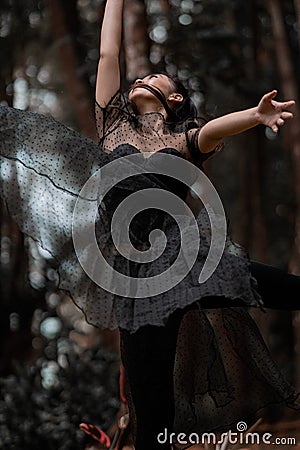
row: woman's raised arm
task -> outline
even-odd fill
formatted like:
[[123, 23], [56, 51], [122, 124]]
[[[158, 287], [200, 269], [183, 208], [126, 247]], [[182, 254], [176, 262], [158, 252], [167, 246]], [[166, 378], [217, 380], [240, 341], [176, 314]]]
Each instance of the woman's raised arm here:
[[124, 0], [107, 0], [101, 32], [100, 49], [100, 61], [99, 59], [96, 87], [96, 100], [101, 107], [105, 107], [120, 87], [120, 70], [119, 57], [121, 45], [123, 14], [123, 6]]

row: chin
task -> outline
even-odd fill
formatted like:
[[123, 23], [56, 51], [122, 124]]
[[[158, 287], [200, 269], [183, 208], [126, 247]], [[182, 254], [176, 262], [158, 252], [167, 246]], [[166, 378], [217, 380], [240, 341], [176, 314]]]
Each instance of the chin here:
[[151, 98], [153, 98], [153, 94], [145, 89], [141, 88], [135, 88], [134, 90], [130, 91], [129, 96], [130, 97], [128, 97], [130, 101], [141, 100], [145, 100]]
[[139, 107], [145, 104], [145, 102], [151, 98], [145, 91], [145, 89], [142, 93], [142, 89], [137, 89], [137, 90], [129, 94], [128, 99], [133, 109], [137, 114], [139, 110]]

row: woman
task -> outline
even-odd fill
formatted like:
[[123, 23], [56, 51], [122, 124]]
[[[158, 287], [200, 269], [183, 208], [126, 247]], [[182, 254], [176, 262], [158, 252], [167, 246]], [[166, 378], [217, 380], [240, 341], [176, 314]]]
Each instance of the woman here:
[[[208, 419], [207, 428], [197, 429], [195, 416], [195, 410], [191, 415], [192, 403], [195, 409], [195, 399], [186, 407], [179, 404], [179, 398], [188, 399], [187, 386], [181, 387], [176, 380], [176, 370], [183, 371], [183, 360], [190, 369], [190, 383], [195, 375], [194, 365], [184, 353], [188, 346], [184, 330], [185, 326], [190, 329], [202, 325], [210, 334], [214, 319], [217, 323], [220, 317], [209, 318], [210, 325], [204, 324], [205, 320], [193, 313], [189, 307], [180, 309], [176, 309], [169, 316], [165, 326], [157, 326], [145, 325], [133, 333], [121, 327], [122, 359], [126, 369], [135, 411], [137, 417], [135, 445], [137, 449], [169, 448], [168, 443], [158, 445], [155, 437], [166, 428], [172, 431], [175, 414], [173, 384], [173, 371], [175, 358], [181, 358], [181, 363], [175, 362], [175, 396], [177, 396], [175, 428], [184, 431], [189, 428], [188, 420], [192, 417], [195, 422], [189, 429], [197, 431], [212, 429]], [[259, 124], [269, 126], [275, 133], [285, 120], [292, 118], [292, 113], [288, 111], [293, 105], [293, 101], [282, 103], [274, 102], [276, 90], [265, 95], [258, 106], [249, 110], [234, 113], [209, 122], [199, 130], [193, 128], [187, 132], [194, 145], [183, 150], [184, 156], [190, 158], [192, 153], [200, 163], [214, 151], [224, 137], [240, 133]], [[98, 104], [103, 108], [107, 107], [120, 87], [119, 54], [121, 41], [122, 1], [107, 3], [101, 38], [101, 56], [99, 66], [96, 96]], [[179, 122], [183, 112], [188, 110], [186, 93], [166, 75], [155, 74], [136, 81], [129, 93], [129, 99], [135, 112], [140, 115], [158, 112], [163, 115], [165, 121], [169, 121], [177, 113]], [[278, 290], [276, 297], [270, 292], [274, 287], [274, 282], [278, 281], [277, 288], [284, 290], [282, 281], [285, 276], [274, 269], [252, 261], [252, 271], [259, 280], [260, 291], [264, 293], [267, 285], [271, 295], [264, 295], [265, 305], [274, 307], [274, 299], [278, 297]], [[231, 303], [212, 287], [210, 295], [202, 298], [202, 307], [227, 306]], [[234, 310], [235, 317], [230, 319], [238, 321], [256, 333], [244, 313]], [[228, 393], [227, 399], [214, 399], [224, 414], [226, 402], [232, 407], [234, 401]], [[299, 278], [287, 276], [286, 281], [294, 284], [294, 309], [296, 302], [296, 290], [299, 290]], [[157, 151], [156, 146], [148, 148], [147, 144], [141, 151]], [[221, 424], [222, 419], [215, 414], [216, 426]], [[192, 395], [197, 391], [194, 385], [188, 394]], [[203, 390], [210, 390], [204, 383], [205, 377], [203, 374]], [[255, 351], [264, 353], [259, 344]], [[190, 309], [189, 321], [184, 315]], [[230, 414], [227, 410], [227, 421], [230, 422]], [[265, 367], [262, 371], [266, 373], [270, 369]], [[211, 336], [211, 343], [215, 342], [215, 337]], [[242, 408], [238, 408], [242, 417]], [[219, 367], [221, 376], [222, 363]], [[222, 287], [225, 293], [225, 282]], [[184, 418], [180, 417], [180, 409]], [[260, 341], [257, 333], [256, 340]], [[187, 306], [190, 301], [186, 299]]]
[[[243, 132], [260, 124], [268, 126], [275, 132], [292, 116], [293, 101], [275, 102], [276, 90], [266, 94], [257, 107], [223, 116], [200, 126], [195, 108], [181, 83], [165, 74], [152, 74], [135, 82], [128, 94], [128, 102], [120, 92], [120, 76], [119, 55], [121, 45], [123, 0], [108, 0], [103, 21], [96, 91], [96, 115], [99, 138], [99, 147], [50, 118], [1, 107], [0, 125], [2, 174], [1, 191], [11, 214], [18, 222], [23, 231], [34, 238], [53, 255], [57, 262], [61, 289], [68, 291], [78, 306], [84, 311], [89, 322], [102, 328], [119, 329], [121, 337], [121, 355], [127, 378], [127, 395], [136, 450], [171, 449], [170, 439], [160, 443], [157, 438], [164, 430], [188, 433], [226, 430], [238, 421], [252, 416], [261, 408], [271, 403], [285, 403], [297, 408], [295, 391], [283, 378], [272, 360], [255, 324], [246, 311], [247, 306], [275, 306], [265, 295], [271, 278], [281, 290], [290, 289], [289, 309], [297, 309], [296, 292], [299, 288], [299, 278], [248, 260], [246, 253], [227, 236], [221, 260], [209, 278], [201, 284], [198, 278], [209, 252], [210, 236], [210, 222], [205, 211], [201, 210], [196, 219], [201, 237], [201, 245], [193, 268], [177, 284], [154, 295], [138, 296], [138, 280], [156, 276], [173, 264], [180, 249], [180, 234], [172, 218], [160, 210], [149, 208], [135, 215], [129, 228], [132, 245], [142, 253], [158, 246], [159, 240], [152, 232], [157, 229], [164, 230], [167, 240], [165, 251], [152, 263], [126, 259], [126, 238], [123, 242], [123, 224], [115, 224], [121, 239], [118, 253], [114, 249], [111, 233], [114, 213], [122, 200], [141, 189], [158, 188], [185, 200], [189, 190], [183, 183], [162, 173], [144, 174], [144, 166], [156, 170], [162, 162], [188, 162], [199, 166], [219, 149], [223, 138]], [[91, 276], [99, 275], [104, 284], [94, 282], [86, 275], [78, 261], [82, 256], [72, 241], [72, 214], [78, 199], [91, 202], [80, 190], [89, 178], [104, 167], [114, 167], [117, 175], [127, 168], [125, 156], [133, 156], [139, 174], [123, 180], [106, 193], [99, 209], [96, 224], [98, 243], [107, 260], [116, 271], [130, 277], [123, 296], [112, 279], [109, 290], [105, 288], [109, 276], [88, 253], [87, 260], [93, 268]], [[89, 236], [85, 213], [79, 212], [82, 235]], [[183, 249], [187, 259], [193, 252], [193, 240]], [[83, 258], [90, 243], [87, 239], [82, 248]], [[251, 386], [251, 396], [245, 400], [245, 388]], [[191, 231], [187, 220], [185, 231]]]

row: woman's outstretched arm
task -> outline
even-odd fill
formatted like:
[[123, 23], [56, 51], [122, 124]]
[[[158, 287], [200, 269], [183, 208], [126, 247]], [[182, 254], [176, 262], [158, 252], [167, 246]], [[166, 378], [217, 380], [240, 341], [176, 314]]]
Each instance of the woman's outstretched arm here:
[[96, 86], [96, 99], [100, 106], [105, 107], [120, 87], [120, 68], [119, 59], [122, 35], [123, 7], [124, 0], [107, 0], [101, 32], [100, 49], [100, 57], [98, 67]]
[[223, 138], [229, 136], [241, 133], [260, 124], [270, 127], [275, 133], [278, 131], [278, 127], [284, 125], [286, 119], [292, 118], [293, 114], [287, 110], [293, 106], [295, 101], [278, 102], [274, 100], [277, 94], [277, 90], [275, 90], [264, 95], [259, 103], [256, 107], [228, 114], [213, 120], [204, 125], [199, 134], [198, 145], [202, 152], [208, 152], [214, 149]]

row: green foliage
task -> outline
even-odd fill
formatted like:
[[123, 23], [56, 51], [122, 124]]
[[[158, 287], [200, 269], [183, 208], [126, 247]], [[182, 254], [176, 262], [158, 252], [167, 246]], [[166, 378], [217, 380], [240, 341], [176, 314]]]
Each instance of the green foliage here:
[[79, 351], [74, 342], [69, 339], [67, 325], [63, 324], [61, 331], [55, 337], [45, 340], [40, 356], [35, 362], [17, 366], [15, 372], [8, 376], [0, 378], [0, 449], [5, 450], [39, 450], [43, 449], [48, 450], [82, 450], [88, 439], [78, 427], [81, 422], [92, 423], [100, 426], [106, 431], [114, 420], [119, 407], [119, 389], [118, 385], [119, 363], [118, 358], [111, 353], [102, 349]]

